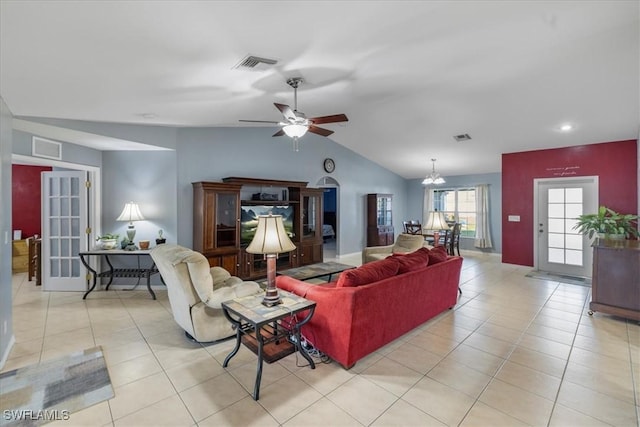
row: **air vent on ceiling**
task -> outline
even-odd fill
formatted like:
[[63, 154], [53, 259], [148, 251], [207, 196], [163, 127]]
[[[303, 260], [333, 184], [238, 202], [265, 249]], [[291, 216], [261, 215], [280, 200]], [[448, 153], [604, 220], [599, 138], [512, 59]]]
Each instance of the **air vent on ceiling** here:
[[61, 143], [33, 136], [32, 141], [32, 156], [37, 157], [43, 157], [45, 158], [61, 160], [62, 157], [61, 152]]
[[466, 134], [463, 134], [455, 135], [454, 138], [457, 142], [467, 141], [473, 139], [469, 136], [471, 135], [464, 133]]
[[277, 64], [278, 60], [265, 58], [249, 55], [244, 58], [236, 65], [235, 64], [234, 69], [238, 69], [258, 71], [262, 71], [267, 69], [276, 64]]

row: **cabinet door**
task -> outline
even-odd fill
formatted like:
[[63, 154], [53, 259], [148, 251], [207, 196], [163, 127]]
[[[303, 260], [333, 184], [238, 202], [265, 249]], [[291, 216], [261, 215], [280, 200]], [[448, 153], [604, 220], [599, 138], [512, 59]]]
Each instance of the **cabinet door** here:
[[216, 256], [209, 256], [208, 260], [210, 267], [218, 266], [223, 268], [228, 271], [231, 275], [235, 276], [239, 276], [240, 274], [238, 262], [238, 255], [235, 253], [231, 254]]
[[323, 250], [322, 244], [312, 243], [302, 243], [298, 251], [298, 265], [305, 265], [323, 262]]
[[238, 225], [239, 221], [238, 202], [238, 197], [237, 193], [229, 192], [220, 192], [216, 194], [215, 211], [215, 238], [216, 248], [233, 248], [238, 247], [238, 238], [239, 234]]

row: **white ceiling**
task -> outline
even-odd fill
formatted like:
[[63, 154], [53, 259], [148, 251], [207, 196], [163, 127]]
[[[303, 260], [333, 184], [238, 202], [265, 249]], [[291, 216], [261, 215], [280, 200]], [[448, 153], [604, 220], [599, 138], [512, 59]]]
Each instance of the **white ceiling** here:
[[[110, 122], [188, 126], [254, 126], [237, 122], [241, 119], [280, 120], [273, 101], [293, 106], [293, 92], [284, 80], [297, 75], [306, 80], [298, 92], [298, 108], [311, 117], [345, 112], [350, 122], [322, 126], [335, 131], [331, 139], [406, 178], [422, 177], [431, 170], [430, 158], [437, 158], [436, 169], [446, 176], [500, 171], [501, 153], [638, 138], [640, 119], [639, 1], [212, 1], [0, 1], [0, 93], [14, 115]], [[265, 71], [246, 71], [233, 68], [248, 54], [277, 59], [277, 65]], [[470, 133], [472, 141], [455, 142], [452, 135]], [[573, 132], [560, 132], [560, 124], [573, 123]], [[271, 138], [275, 128], [265, 128], [265, 138]]]

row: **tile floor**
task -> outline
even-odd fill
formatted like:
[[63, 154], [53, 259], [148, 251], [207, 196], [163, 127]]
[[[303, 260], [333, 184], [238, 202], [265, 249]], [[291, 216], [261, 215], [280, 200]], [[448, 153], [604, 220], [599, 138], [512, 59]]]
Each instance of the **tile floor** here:
[[[501, 264], [498, 257], [469, 252], [465, 256], [461, 282], [463, 293], [458, 305], [362, 360], [348, 372], [334, 363], [317, 365], [315, 371], [303, 366], [303, 358], [292, 355], [264, 368], [260, 400], [256, 403], [250, 396], [255, 375], [255, 356], [243, 347], [226, 370], [221, 365], [233, 342], [204, 346], [190, 342], [172, 319], [165, 291], [158, 291], [158, 301], [151, 300], [146, 290], [95, 292], [84, 302], [79, 293], [47, 293], [40, 290], [22, 274], [13, 276], [13, 295], [15, 344], [4, 371], [96, 345], [103, 345], [116, 397], [72, 415], [63, 425], [128, 426], [278, 426], [501, 426], [638, 426], [640, 419], [640, 327], [638, 323], [600, 314], [588, 316], [589, 288], [524, 277], [530, 268]], [[338, 261], [360, 263], [357, 257]]]

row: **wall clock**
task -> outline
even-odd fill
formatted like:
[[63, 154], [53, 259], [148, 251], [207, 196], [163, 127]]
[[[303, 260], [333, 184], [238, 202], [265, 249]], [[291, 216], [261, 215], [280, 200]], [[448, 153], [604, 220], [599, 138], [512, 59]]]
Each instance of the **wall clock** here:
[[327, 173], [332, 173], [335, 169], [335, 164], [334, 160], [330, 158], [326, 158], [323, 163], [324, 169]]

